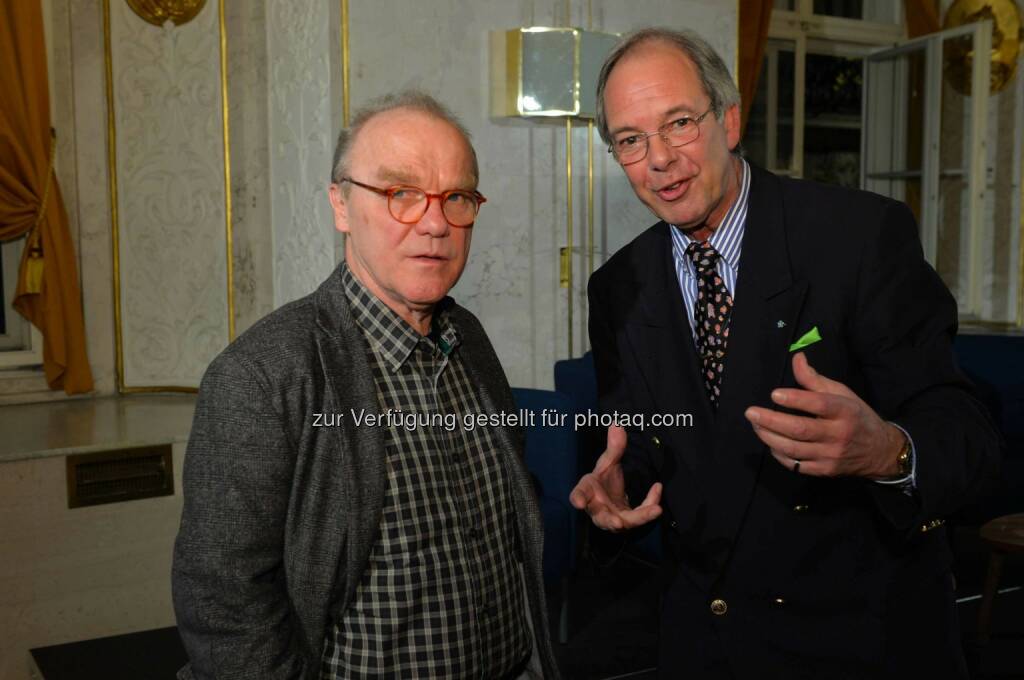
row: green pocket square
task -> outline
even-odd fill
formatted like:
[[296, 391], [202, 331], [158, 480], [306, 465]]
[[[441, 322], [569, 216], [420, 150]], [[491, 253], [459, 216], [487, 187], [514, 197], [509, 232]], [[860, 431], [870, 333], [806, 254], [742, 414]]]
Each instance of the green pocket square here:
[[811, 330], [806, 333], [790, 346], [788, 351], [793, 352], [803, 349], [808, 346], [822, 340], [822, 338], [816, 325]]

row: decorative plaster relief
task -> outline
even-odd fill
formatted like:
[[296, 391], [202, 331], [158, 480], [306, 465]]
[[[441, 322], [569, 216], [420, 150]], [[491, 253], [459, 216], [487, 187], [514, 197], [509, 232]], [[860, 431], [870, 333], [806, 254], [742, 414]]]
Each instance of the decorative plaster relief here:
[[330, 32], [330, 13], [326, 0], [297, 3], [287, 0], [266, 0], [269, 111], [270, 191], [274, 253], [274, 305], [278, 306], [312, 292], [333, 271], [335, 238], [327, 194], [333, 146], [331, 111]]
[[121, 308], [125, 379], [126, 386], [197, 385], [206, 366], [228, 341], [223, 140], [217, 3], [210, 3], [193, 22], [180, 26], [154, 27], [140, 20], [124, 2], [111, 2], [111, 36], [115, 123], [116, 129]]

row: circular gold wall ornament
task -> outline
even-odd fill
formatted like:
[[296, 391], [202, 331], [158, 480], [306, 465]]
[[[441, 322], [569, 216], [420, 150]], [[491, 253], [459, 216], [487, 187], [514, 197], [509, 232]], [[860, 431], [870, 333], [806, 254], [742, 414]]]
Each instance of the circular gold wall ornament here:
[[[1009, 83], [1015, 72], [1022, 39], [1021, 16], [1015, 0], [955, 0], [945, 14], [943, 30], [988, 19], [993, 25], [990, 84], [992, 93], [1000, 91]], [[970, 95], [970, 75], [974, 54], [967, 40], [955, 38], [944, 42], [944, 72], [949, 83], [959, 92]]]
[[177, 26], [187, 23], [197, 16], [206, 4], [206, 0], [126, 0], [129, 7], [141, 18], [147, 22], [157, 26], [163, 26], [169, 19]]

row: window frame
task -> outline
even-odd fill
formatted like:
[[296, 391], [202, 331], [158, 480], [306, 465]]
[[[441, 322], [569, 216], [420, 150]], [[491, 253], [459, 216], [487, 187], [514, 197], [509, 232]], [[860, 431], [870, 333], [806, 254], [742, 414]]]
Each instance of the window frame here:
[[[765, 56], [768, 96], [766, 104], [766, 168], [776, 174], [798, 178], [803, 177], [805, 120], [806, 66], [807, 54], [828, 54], [864, 58], [875, 48], [891, 46], [905, 39], [905, 27], [902, 21], [903, 2], [893, 3], [895, 15], [898, 9], [900, 23], [884, 23], [815, 14], [813, 10], [813, 0], [796, 0], [795, 10], [773, 9], [769, 25], [767, 46]], [[794, 46], [793, 133], [789, 168], [776, 166], [778, 158], [778, 88], [777, 73], [778, 41], [790, 41]]]
[[[37, 368], [43, 364], [43, 338], [38, 329], [13, 308], [14, 289], [3, 285], [5, 313], [8, 323], [7, 333], [3, 336], [3, 344], [21, 345], [20, 348], [0, 348], [0, 369], [6, 372], [10, 369], [27, 368]], [[3, 265], [4, 278], [16, 282], [22, 252], [26, 239], [22, 238], [0, 243], [0, 257], [4, 258]], [[20, 342], [11, 336], [21, 334], [22, 338]]]

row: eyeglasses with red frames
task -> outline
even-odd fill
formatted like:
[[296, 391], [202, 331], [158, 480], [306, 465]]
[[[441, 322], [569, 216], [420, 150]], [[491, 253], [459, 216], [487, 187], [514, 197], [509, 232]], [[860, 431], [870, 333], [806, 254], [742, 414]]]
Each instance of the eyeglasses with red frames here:
[[438, 193], [431, 193], [417, 187], [406, 185], [397, 185], [386, 188], [375, 187], [355, 180], [350, 177], [342, 177], [338, 183], [346, 182], [387, 197], [389, 213], [398, 221], [405, 224], [416, 223], [424, 216], [429, 207], [431, 199], [438, 198], [445, 220], [453, 227], [467, 227], [473, 224], [481, 206], [487, 199], [477, 191], [454, 189]]

